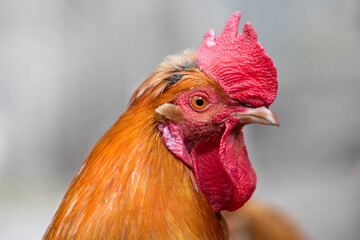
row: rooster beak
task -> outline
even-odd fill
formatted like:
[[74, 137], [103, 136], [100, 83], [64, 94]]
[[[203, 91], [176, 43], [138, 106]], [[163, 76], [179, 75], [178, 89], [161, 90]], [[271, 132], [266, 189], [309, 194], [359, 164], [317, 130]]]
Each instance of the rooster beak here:
[[256, 123], [266, 125], [279, 126], [279, 122], [277, 117], [275, 113], [269, 108], [264, 106], [255, 108], [246, 107], [246, 111], [236, 112], [230, 115], [233, 116], [241, 120], [241, 123], [245, 124]]

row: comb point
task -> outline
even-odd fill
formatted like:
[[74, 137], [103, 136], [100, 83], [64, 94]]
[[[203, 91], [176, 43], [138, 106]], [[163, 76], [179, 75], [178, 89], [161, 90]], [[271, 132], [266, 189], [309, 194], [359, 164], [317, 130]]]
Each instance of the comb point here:
[[235, 12], [229, 19], [220, 35], [217, 37], [213, 30], [209, 30], [206, 34], [203, 41], [196, 53], [199, 68], [208, 76], [218, 81], [228, 95], [232, 98], [244, 103], [250, 104], [256, 107], [264, 105], [269, 106], [274, 100], [277, 94], [277, 89], [278, 85], [277, 78], [277, 71], [271, 59], [262, 47], [257, 41], [257, 34], [253, 27], [250, 23], [246, 23], [243, 28], [243, 32], [238, 36], [238, 28], [241, 12]]

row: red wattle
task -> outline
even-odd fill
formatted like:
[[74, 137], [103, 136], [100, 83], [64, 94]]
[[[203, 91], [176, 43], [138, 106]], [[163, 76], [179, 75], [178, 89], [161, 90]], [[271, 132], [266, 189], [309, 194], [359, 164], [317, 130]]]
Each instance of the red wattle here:
[[205, 197], [214, 211], [218, 212], [222, 210], [227, 210], [232, 211], [236, 210], [249, 200], [256, 187], [256, 175], [248, 158], [246, 149], [243, 138], [243, 135], [237, 119], [229, 119], [226, 123], [226, 129], [221, 138], [217, 137], [210, 137], [198, 143], [191, 152], [191, 156], [193, 160], [193, 170], [198, 184]]
[[222, 165], [227, 173], [231, 178], [234, 189], [233, 190], [232, 197], [231, 201], [227, 204], [226, 210], [233, 211], [237, 210], [239, 208], [249, 200], [255, 190], [256, 186], [257, 177], [255, 172], [250, 162], [244, 141], [243, 133], [241, 128], [239, 124], [239, 120], [230, 118], [230, 119], [226, 121], [226, 129], [221, 139], [219, 155], [220, 161]]

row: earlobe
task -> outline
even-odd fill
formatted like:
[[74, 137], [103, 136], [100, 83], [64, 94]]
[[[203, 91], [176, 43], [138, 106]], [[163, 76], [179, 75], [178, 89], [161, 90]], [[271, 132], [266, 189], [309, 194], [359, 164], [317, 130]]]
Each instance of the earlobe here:
[[193, 167], [192, 159], [186, 148], [183, 140], [183, 136], [182, 131], [178, 123], [166, 121], [158, 124], [158, 128], [162, 134], [163, 140], [166, 146], [171, 153], [182, 161], [191, 168]]

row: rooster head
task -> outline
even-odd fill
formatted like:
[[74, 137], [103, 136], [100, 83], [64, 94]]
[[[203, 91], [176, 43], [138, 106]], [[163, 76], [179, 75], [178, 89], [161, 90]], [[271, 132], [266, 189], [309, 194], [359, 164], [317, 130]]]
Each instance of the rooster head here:
[[[276, 97], [277, 89], [277, 73], [272, 61], [258, 42], [256, 32], [248, 22], [240, 35], [236, 34], [240, 17], [240, 12], [235, 12], [230, 18], [221, 34], [217, 37], [212, 30], [209, 30], [197, 52], [187, 50], [182, 56], [170, 56], [161, 64], [158, 69], [136, 92], [132, 100], [134, 104], [154, 104], [156, 124], [162, 135], [163, 141], [169, 151], [192, 169], [198, 186], [215, 213], [224, 210], [234, 211], [238, 209], [250, 198], [256, 187], [256, 175], [250, 163], [244, 141], [242, 129], [245, 124], [255, 123], [278, 126], [278, 121], [276, 115], [269, 107]], [[152, 98], [152, 102], [142, 101], [138, 94]]]

